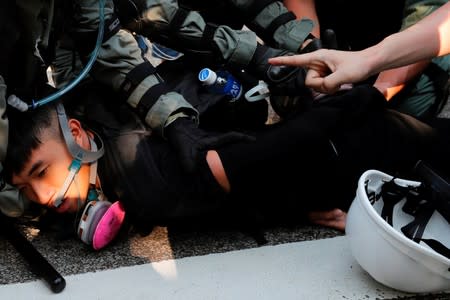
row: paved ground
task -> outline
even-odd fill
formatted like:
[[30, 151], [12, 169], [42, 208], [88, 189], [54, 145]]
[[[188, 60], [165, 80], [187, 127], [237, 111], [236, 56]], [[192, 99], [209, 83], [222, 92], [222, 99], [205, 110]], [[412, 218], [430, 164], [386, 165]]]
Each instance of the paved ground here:
[[339, 232], [305, 224], [296, 226], [267, 228], [263, 233], [269, 243], [259, 246], [253, 237], [236, 230], [174, 230], [164, 227], [157, 228], [152, 234], [144, 237], [134, 235], [120, 238], [115, 244], [100, 252], [94, 252], [77, 240], [58, 241], [50, 234], [42, 234], [31, 226], [22, 228], [37, 248], [66, 280], [67, 287], [59, 294], [52, 293], [46, 284], [32, 273], [23, 259], [6, 240], [0, 238], [0, 293], [2, 299], [47, 299], [51, 297], [62, 299], [206, 299], [450, 299], [450, 294], [413, 295], [399, 292], [379, 284], [360, 268], [351, 255], [345, 235]]
[[345, 237], [337, 237], [311, 241], [283, 243], [276, 245], [210, 254], [156, 262], [148, 262], [127, 267], [111, 268], [93, 273], [81, 273], [66, 276], [67, 287], [61, 294], [54, 294], [39, 281], [0, 286], [0, 292], [3, 299], [48, 299], [52, 297], [60, 299], [174, 299], [186, 300], [211, 299], [374, 299], [446, 299], [444, 295], [424, 295], [420, 298], [388, 289], [376, 282], [356, 264], [350, 254]]

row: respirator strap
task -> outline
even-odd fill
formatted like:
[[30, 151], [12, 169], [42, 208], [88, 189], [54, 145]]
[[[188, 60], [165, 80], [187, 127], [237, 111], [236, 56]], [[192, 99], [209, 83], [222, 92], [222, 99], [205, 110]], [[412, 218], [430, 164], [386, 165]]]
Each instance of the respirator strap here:
[[[59, 191], [55, 201], [54, 206], [57, 207], [62, 204], [62, 200], [70, 185], [81, 168], [82, 162], [82, 157], [78, 157], [73, 159], [69, 167], [69, 173], [66, 178], [62, 186]], [[97, 162], [92, 162], [90, 168], [90, 185], [95, 184], [96, 180], [97, 168]], [[90, 138], [91, 149], [96, 150], [97, 147], [94, 141]]]
[[63, 105], [59, 102], [56, 106], [57, 114], [60, 126], [64, 139], [69, 150], [69, 151], [75, 159], [80, 159], [81, 163], [91, 163], [97, 161], [104, 153], [104, 149], [102, 141], [100, 137], [93, 131], [94, 135], [97, 135], [98, 139], [101, 144], [99, 149], [95, 151], [91, 151], [84, 149], [77, 144], [73, 138], [69, 127], [67, 117]]
[[[89, 181], [90, 185], [94, 185], [95, 187], [97, 176], [97, 161], [94, 162], [90, 164], [90, 177]], [[90, 143], [90, 147], [92, 151], [96, 151], [98, 150], [97, 145], [93, 139], [89, 138]]]
[[69, 167], [69, 173], [64, 182], [58, 193], [55, 201], [54, 204], [55, 207], [59, 207], [62, 203], [62, 200], [70, 185], [74, 179], [81, 167], [81, 161], [77, 159], [74, 159]]
[[[95, 185], [95, 178], [92, 180], [92, 176], [96, 176], [97, 165], [96, 162], [104, 153], [104, 149], [102, 144], [100, 149], [98, 149], [96, 143], [89, 137], [92, 151], [86, 150], [80, 147], [75, 141], [68, 126], [68, 122], [63, 105], [59, 102], [56, 106], [58, 119], [63, 136], [67, 146], [73, 158], [71, 165], [69, 167], [69, 173], [58, 193], [54, 205], [55, 207], [59, 207], [62, 203], [63, 198], [73, 180], [80, 169], [83, 163], [91, 163], [90, 182], [93, 180]], [[101, 138], [97, 136], [99, 141], [102, 143]], [[95, 131], [93, 135], [96, 135]]]

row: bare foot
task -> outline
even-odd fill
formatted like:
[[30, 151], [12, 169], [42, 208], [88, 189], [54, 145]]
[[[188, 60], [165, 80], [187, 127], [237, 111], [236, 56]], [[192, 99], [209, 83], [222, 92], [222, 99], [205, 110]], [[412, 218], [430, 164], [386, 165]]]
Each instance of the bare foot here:
[[343, 211], [339, 209], [335, 209], [327, 211], [316, 211], [308, 213], [308, 219], [314, 224], [315, 224], [331, 228], [336, 229], [340, 231], [345, 231], [346, 220], [347, 214]]

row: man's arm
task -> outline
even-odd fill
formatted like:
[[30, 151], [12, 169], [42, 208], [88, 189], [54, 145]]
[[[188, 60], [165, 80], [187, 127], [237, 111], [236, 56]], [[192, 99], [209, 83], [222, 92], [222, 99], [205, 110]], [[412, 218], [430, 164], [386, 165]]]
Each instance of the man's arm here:
[[389, 36], [379, 43], [361, 51], [354, 52], [323, 49], [310, 53], [298, 55], [273, 58], [268, 61], [272, 64], [279, 65], [291, 65], [307, 67], [309, 70], [305, 84], [321, 92], [328, 93], [336, 92], [342, 84], [359, 82], [384, 70], [402, 66], [450, 53], [450, 3], [447, 3], [414, 25], [402, 31]]
[[384, 71], [379, 74], [374, 84], [374, 85], [385, 97], [388, 101], [403, 89], [409, 81], [415, 78], [425, 70], [429, 63], [429, 59], [425, 61], [423, 61], [409, 65]]
[[[429, 64], [429, 60], [425, 60], [398, 68], [382, 71], [377, 78], [373, 85], [383, 93], [387, 100], [389, 100], [403, 89], [411, 79], [415, 78], [421, 74]], [[405, 15], [402, 22], [402, 30], [403, 30], [413, 25], [428, 15], [447, 2], [448, 1], [422, 1], [407, 1], [404, 11]]]
[[[164, 137], [164, 128], [176, 119], [170, 116], [183, 111], [183, 115], [197, 120], [198, 113], [183, 96], [170, 90], [148, 60], [143, 57], [142, 51], [132, 33], [122, 28], [120, 22], [114, 14], [114, 5], [112, 1], [107, 0], [104, 7], [105, 23], [105, 29], [104, 38], [99, 51], [96, 62], [89, 73], [93, 78], [121, 94], [121, 98], [134, 108], [140, 117], [154, 130]], [[74, 17], [73, 39], [75, 43], [75, 47], [80, 54], [81, 58], [86, 60], [95, 46], [95, 39], [99, 25], [99, 13], [98, 0], [77, 0], [78, 9]]]

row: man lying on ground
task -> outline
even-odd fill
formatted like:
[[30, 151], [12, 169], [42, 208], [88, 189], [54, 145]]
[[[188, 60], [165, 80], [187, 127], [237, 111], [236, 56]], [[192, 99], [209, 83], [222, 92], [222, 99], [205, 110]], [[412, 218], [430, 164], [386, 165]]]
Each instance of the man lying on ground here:
[[[172, 146], [163, 138], [155, 134], [126, 106], [118, 108], [113, 102], [114, 95], [106, 93], [100, 88], [91, 88], [89, 105], [81, 106], [77, 103], [66, 119], [62, 104], [51, 104], [23, 113], [10, 113], [11, 130], [6, 169], [10, 182], [30, 199], [59, 213], [70, 213], [75, 218], [80, 218], [80, 213], [90, 201], [108, 199], [112, 202], [119, 199], [131, 224], [143, 232], [149, 232], [153, 226], [216, 217], [235, 225], [257, 226], [257, 220], [272, 221], [302, 220], [308, 219], [314, 223], [345, 231], [345, 212], [353, 200], [358, 178], [366, 170], [372, 168], [409, 178], [416, 162], [421, 159], [447, 166], [447, 156], [438, 154], [449, 150], [447, 135], [411, 117], [384, 108], [384, 98], [374, 87], [360, 86], [349, 91], [319, 100], [313, 108], [272, 125], [241, 131], [246, 141], [217, 145], [215, 150], [199, 149], [195, 169], [190, 172], [183, 168]], [[206, 138], [211, 129], [200, 127], [201, 132]], [[71, 172], [73, 165], [79, 165], [79, 170]], [[102, 246], [106, 245], [114, 236], [110, 236]], [[104, 151], [104, 156], [95, 155]]]

